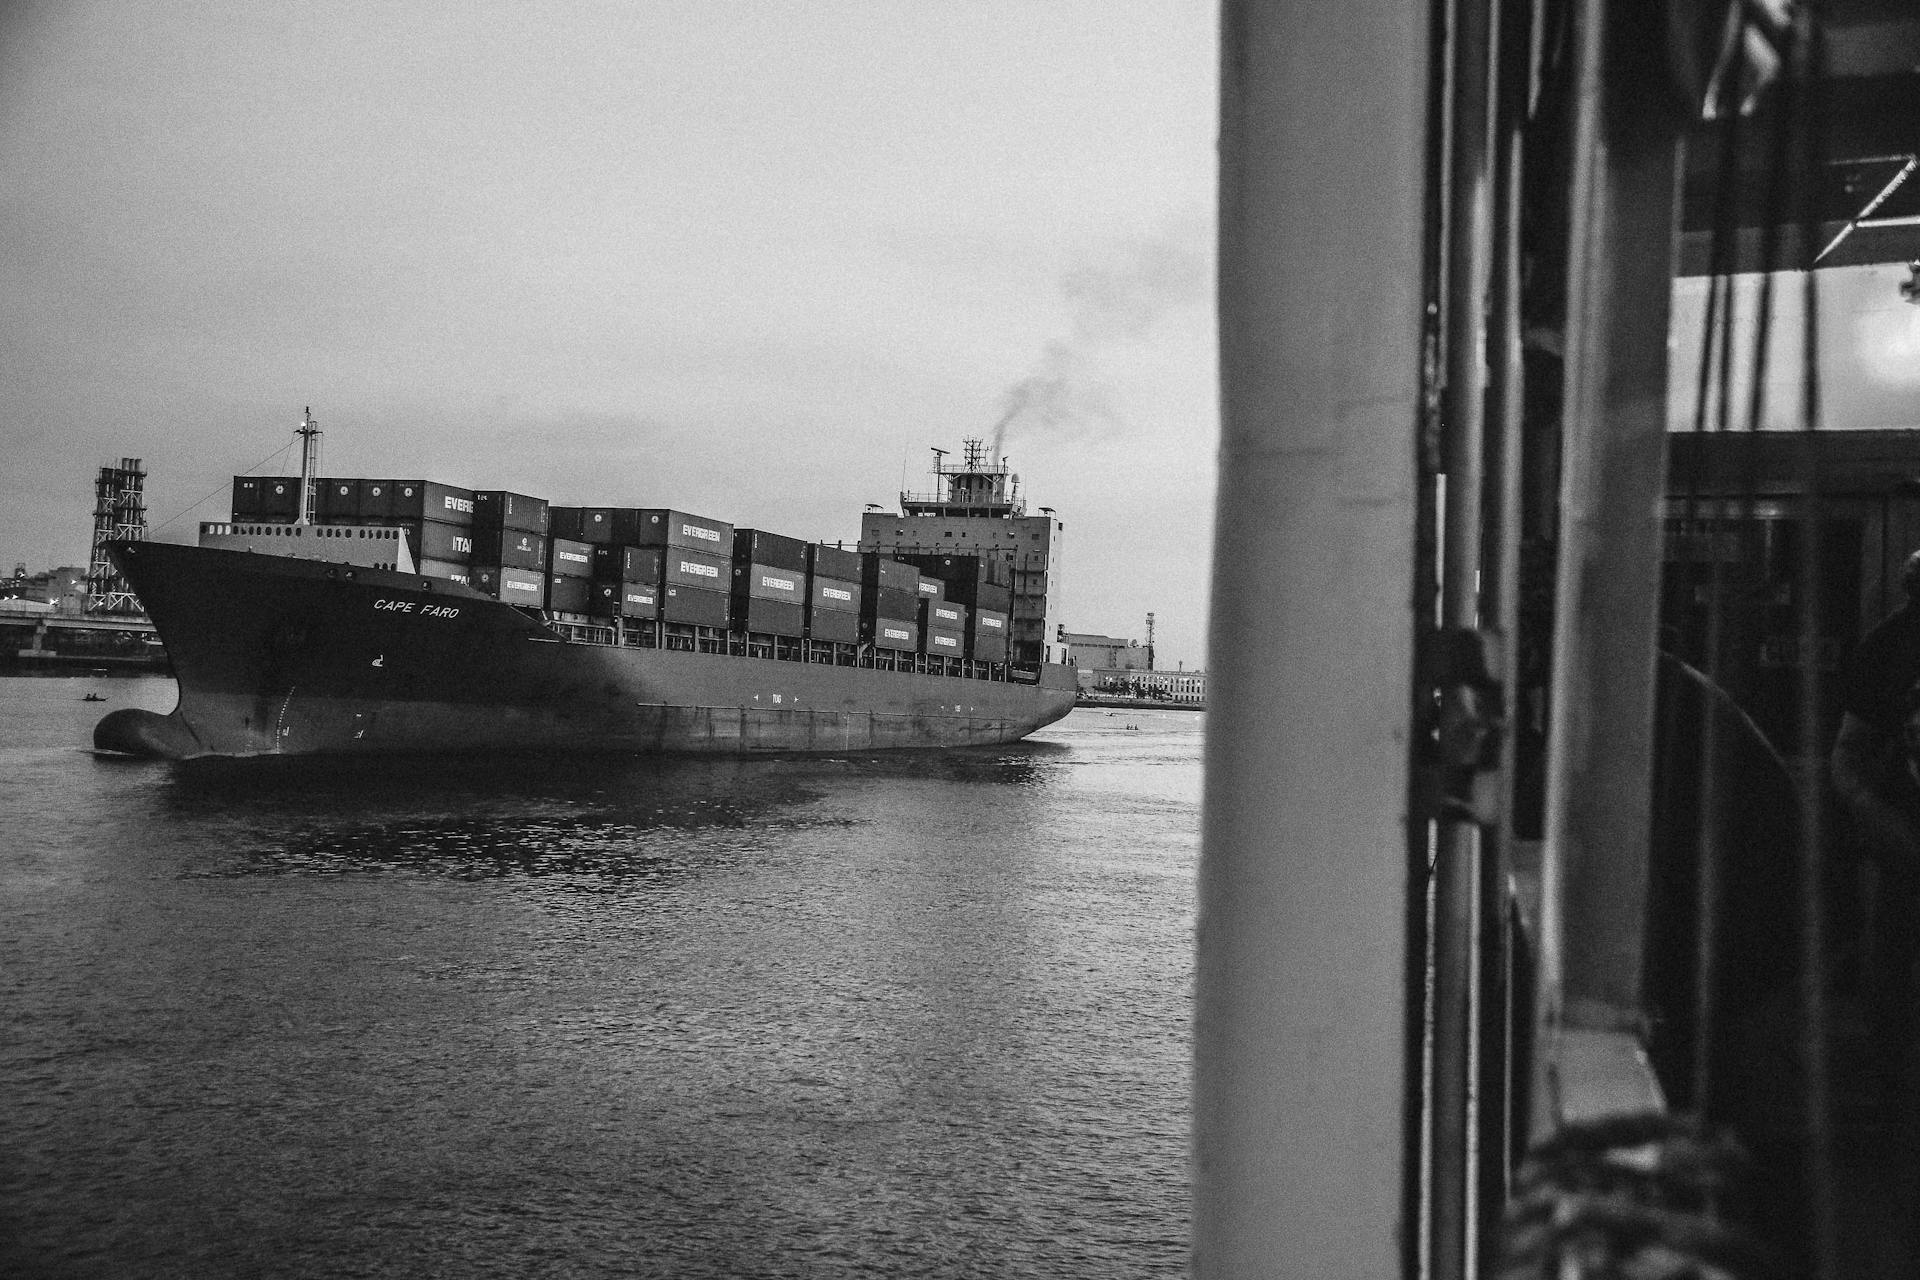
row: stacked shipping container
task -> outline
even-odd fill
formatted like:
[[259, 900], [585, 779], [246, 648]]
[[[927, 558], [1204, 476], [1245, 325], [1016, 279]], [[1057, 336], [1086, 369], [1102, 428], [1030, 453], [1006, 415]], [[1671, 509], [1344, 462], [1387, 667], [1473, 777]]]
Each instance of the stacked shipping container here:
[[[316, 519], [321, 523], [404, 528], [421, 572], [464, 582], [511, 604], [600, 617], [664, 621], [845, 644], [864, 640], [881, 649], [1005, 661], [1012, 599], [1006, 564], [991, 557], [856, 553], [666, 508], [552, 507], [544, 500], [502, 490], [472, 491], [428, 481], [330, 478], [316, 482]], [[299, 515], [299, 480], [291, 477], [234, 477], [234, 521], [287, 524]]]
[[861, 553], [863, 594], [861, 636], [878, 648], [917, 652], [921, 647], [919, 619], [920, 577], [918, 569], [881, 553]]
[[755, 529], [736, 529], [733, 536], [732, 579], [732, 607], [737, 629], [748, 632], [797, 638], [805, 635], [807, 544], [800, 540]]
[[480, 491], [473, 495], [473, 570], [470, 584], [509, 603], [544, 608], [547, 603], [546, 565], [549, 552], [549, 504], [544, 500], [505, 491]]
[[807, 547], [807, 636], [816, 641], [839, 643], [858, 643], [863, 596], [859, 553], [816, 544]]
[[1012, 597], [1010, 565], [1004, 560], [990, 555], [946, 555], [893, 551], [896, 558], [914, 565], [925, 578], [935, 578], [942, 583], [945, 601], [963, 607], [965, 649], [968, 656], [984, 661], [1006, 662]]
[[555, 507], [550, 514], [554, 536], [588, 546], [589, 576], [608, 588], [618, 582], [621, 591], [589, 589], [588, 610], [607, 617], [617, 608], [623, 617], [658, 617], [667, 622], [723, 628], [732, 620], [731, 524], [671, 509], [595, 507]]

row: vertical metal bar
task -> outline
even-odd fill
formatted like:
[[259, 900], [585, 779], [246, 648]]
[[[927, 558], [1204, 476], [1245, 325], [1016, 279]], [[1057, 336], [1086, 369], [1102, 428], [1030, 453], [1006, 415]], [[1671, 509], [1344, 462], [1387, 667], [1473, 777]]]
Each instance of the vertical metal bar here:
[[[1445, 380], [1442, 398], [1442, 460], [1446, 476], [1440, 606], [1443, 626], [1464, 631], [1481, 625], [1487, 370], [1486, 318], [1491, 260], [1492, 190], [1490, 82], [1494, 33], [1494, 0], [1457, 0], [1452, 7], [1448, 65], [1449, 134], [1444, 222], [1447, 261], [1442, 329], [1445, 345]], [[1470, 1275], [1477, 1183], [1475, 1172], [1478, 936], [1482, 833], [1472, 822], [1450, 817], [1439, 822], [1434, 872], [1431, 1271], [1436, 1280], [1453, 1280]]]
[[1392, 1276], [1405, 1270], [1406, 1080], [1415, 1051], [1406, 1042], [1406, 870], [1416, 433], [1420, 410], [1427, 24], [1424, 14], [1395, 0], [1329, 6], [1313, 0], [1227, 0], [1223, 14], [1219, 305], [1223, 410], [1210, 642], [1217, 691], [1208, 729], [1198, 911], [1195, 1015], [1193, 1272], [1197, 1276]]
[[[1491, 602], [1490, 626], [1503, 640], [1499, 677], [1510, 721], [1519, 687], [1519, 581], [1523, 502], [1524, 377], [1522, 347], [1520, 220], [1530, 24], [1509, 23], [1499, 34], [1495, 106], [1495, 166], [1488, 347], [1489, 384], [1486, 456], [1494, 488], [1487, 524], [1486, 594]], [[1482, 962], [1481, 1050], [1477, 1089], [1480, 1100], [1479, 1183], [1479, 1274], [1492, 1275], [1497, 1268], [1497, 1227], [1509, 1191], [1512, 1153], [1518, 1147], [1513, 1026], [1515, 1011], [1511, 898], [1518, 737], [1510, 725], [1502, 740], [1499, 775], [1500, 828], [1486, 849], [1478, 887]]]
[[[1799, 703], [1801, 769], [1796, 774], [1802, 821], [1799, 869], [1804, 922], [1800, 937], [1799, 971], [1808, 1126], [1806, 1168], [1812, 1239], [1810, 1251], [1816, 1280], [1836, 1280], [1840, 1273], [1832, 1076], [1829, 1052], [1830, 1017], [1827, 990], [1829, 971], [1826, 912], [1827, 858], [1833, 831], [1828, 820], [1828, 787], [1816, 763], [1829, 746], [1823, 717], [1823, 666], [1819, 645], [1824, 626], [1823, 575], [1824, 479], [1819, 472], [1815, 437], [1823, 413], [1819, 373], [1819, 293], [1816, 255], [1803, 269], [1802, 398], [1800, 409], [1800, 471], [1808, 489], [1797, 588], [1801, 602], [1801, 648], [1805, 665]], [[1814, 177], [1823, 166], [1824, 94], [1819, 79], [1825, 64], [1819, 8], [1796, 15], [1795, 74], [1789, 80], [1801, 86], [1799, 132], [1789, 169], [1803, 195], [1793, 217], [1802, 238], [1801, 255], [1811, 250], [1819, 219]], [[1915, 168], [1910, 160], [1902, 175]]]
[[1639, 1017], [1651, 806], [1652, 729], [1661, 533], [1657, 512], [1665, 478], [1667, 333], [1679, 177], [1679, 119], [1661, 95], [1644, 87], [1658, 82], [1657, 45], [1606, 0], [1579, 0], [1576, 24], [1577, 97], [1566, 338], [1565, 455], [1545, 818], [1542, 995], [1549, 1037], [1557, 1028], [1634, 1029]]

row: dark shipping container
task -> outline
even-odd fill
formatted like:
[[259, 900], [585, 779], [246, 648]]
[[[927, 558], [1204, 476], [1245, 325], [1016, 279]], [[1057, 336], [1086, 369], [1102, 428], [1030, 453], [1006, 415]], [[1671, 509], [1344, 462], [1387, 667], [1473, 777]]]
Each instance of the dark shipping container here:
[[733, 589], [736, 596], [774, 600], [800, 605], [806, 600], [803, 573], [792, 569], [759, 564], [736, 564], [733, 569]]
[[1008, 642], [1004, 636], [989, 636], [976, 634], [969, 641], [968, 656], [978, 661], [993, 662], [1007, 662]]
[[961, 632], [943, 629], [929, 629], [924, 632], [925, 640], [925, 652], [944, 657], [964, 657], [966, 650], [965, 636]]
[[587, 542], [566, 538], [555, 537], [549, 540], [549, 570], [556, 575], [581, 579], [591, 579], [594, 566], [593, 545]]
[[871, 640], [876, 647], [908, 651], [918, 649], [919, 628], [914, 622], [882, 616], [862, 623], [862, 636]]
[[635, 620], [649, 620], [659, 616], [660, 589], [658, 585], [596, 581], [591, 584], [589, 612], [595, 616], [610, 617], [618, 616]]
[[990, 598], [1009, 589], [1013, 573], [1005, 561], [991, 556], [896, 552], [896, 556], [918, 568], [924, 577], [934, 577], [944, 584], [946, 599], [970, 606], [985, 604], [989, 607], [1001, 607], [989, 603]]
[[516, 530], [544, 535], [549, 529], [549, 504], [546, 500], [501, 490], [482, 490], [474, 493], [474, 523], [477, 528]]
[[706, 590], [687, 586], [668, 585], [663, 590], [661, 600], [661, 617], [664, 621], [720, 628], [725, 628], [729, 624], [731, 596], [727, 591]]
[[580, 507], [576, 508], [554, 508], [550, 514], [554, 536], [600, 544], [632, 543], [638, 526], [630, 510], [604, 507]]
[[714, 591], [727, 595], [731, 590], [731, 564], [729, 560], [679, 548], [670, 548], [664, 558], [663, 582]]
[[944, 584], [938, 579], [922, 574], [917, 585], [918, 594], [923, 600], [945, 600], [945, 591]]
[[356, 521], [360, 518], [361, 484], [357, 479], [327, 478], [318, 481], [316, 499], [316, 517], [333, 522]]
[[942, 601], [926, 600], [921, 605], [921, 622], [924, 627], [964, 633], [967, 625], [968, 611], [962, 606]]
[[859, 613], [864, 589], [856, 582], [844, 581], [821, 577], [814, 577], [809, 584], [809, 603], [811, 608], [817, 611], [839, 611], [855, 614]]
[[259, 522], [262, 508], [264, 480], [260, 477], [234, 476], [232, 484], [231, 519], [236, 523]]
[[586, 613], [589, 607], [593, 585], [588, 577], [554, 573], [547, 576], [547, 608], [557, 612]]
[[804, 574], [808, 566], [808, 544], [799, 539], [750, 528], [736, 528], [733, 533], [733, 559], [737, 562], [790, 570], [797, 574]]
[[543, 570], [547, 563], [547, 539], [538, 533], [510, 528], [485, 528], [477, 526], [472, 530], [473, 556], [474, 562]]
[[1011, 610], [1012, 594], [1011, 589], [1001, 585], [982, 584], [977, 587], [974, 601], [960, 601], [975, 608], [1007, 613]]
[[396, 481], [384, 479], [361, 479], [360, 484], [359, 508], [362, 520], [392, 519], [396, 514], [394, 495]]
[[860, 625], [857, 613], [838, 610], [824, 610], [814, 609], [808, 616], [807, 635], [816, 640], [843, 643], [855, 643], [860, 637]]
[[512, 605], [527, 607], [542, 607], [545, 602], [546, 575], [540, 572], [509, 566], [473, 566], [470, 571], [470, 586]]
[[798, 603], [760, 597], [745, 597], [735, 600], [733, 606], [734, 629], [750, 632], [796, 637], [805, 635], [803, 606]]
[[293, 520], [299, 512], [300, 498], [300, 482], [297, 477], [268, 477], [261, 480], [258, 517], [262, 523], [283, 523]]
[[918, 595], [910, 591], [881, 586], [864, 589], [862, 599], [862, 616], [878, 616], [898, 619], [917, 620], [919, 613]]
[[882, 553], [862, 553], [862, 571], [861, 580], [864, 586], [901, 590], [917, 596], [919, 584], [919, 570]]
[[422, 575], [467, 584], [471, 583], [472, 570], [470, 566], [464, 563], [427, 559], [421, 559], [416, 564], [416, 571]]
[[424, 480], [397, 480], [391, 482], [392, 518], [400, 520], [431, 520], [449, 524], [472, 525], [475, 508], [474, 493], [470, 490]]
[[978, 609], [972, 613], [968, 630], [972, 635], [1005, 638], [1009, 633], [1008, 614], [1004, 611], [996, 611], [985, 609]]
[[859, 582], [861, 578], [861, 561], [859, 552], [813, 544], [808, 547], [809, 571], [818, 576], [837, 580]]
[[657, 583], [661, 581], [665, 554], [661, 549], [603, 544], [593, 544], [593, 574], [596, 579], [611, 582]]

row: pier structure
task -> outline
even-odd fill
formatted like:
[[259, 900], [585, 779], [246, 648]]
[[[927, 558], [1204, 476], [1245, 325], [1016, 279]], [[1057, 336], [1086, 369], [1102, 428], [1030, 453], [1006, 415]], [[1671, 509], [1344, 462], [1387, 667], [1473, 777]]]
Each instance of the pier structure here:
[[96, 482], [96, 503], [87, 584], [87, 613], [124, 616], [141, 614], [141, 604], [108, 554], [106, 545], [113, 540], [145, 540], [147, 528], [144, 492], [145, 471], [139, 458], [122, 458], [117, 466], [101, 466]]

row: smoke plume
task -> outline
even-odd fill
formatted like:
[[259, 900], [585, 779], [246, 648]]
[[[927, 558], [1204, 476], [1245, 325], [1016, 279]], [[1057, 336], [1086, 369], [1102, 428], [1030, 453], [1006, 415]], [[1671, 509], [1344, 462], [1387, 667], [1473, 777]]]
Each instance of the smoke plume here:
[[1205, 302], [1210, 295], [1210, 236], [1205, 222], [1194, 221], [1118, 247], [1105, 261], [1083, 264], [1068, 272], [1059, 283], [1062, 295], [1070, 305], [1070, 334], [1047, 343], [1034, 369], [1007, 389], [993, 433], [993, 457], [1000, 458], [1005, 439], [1016, 431], [1038, 427], [1052, 431], [1104, 432], [1124, 426], [1102, 385], [1099, 362], [1116, 347], [1145, 340], [1161, 319], [1177, 309]]

